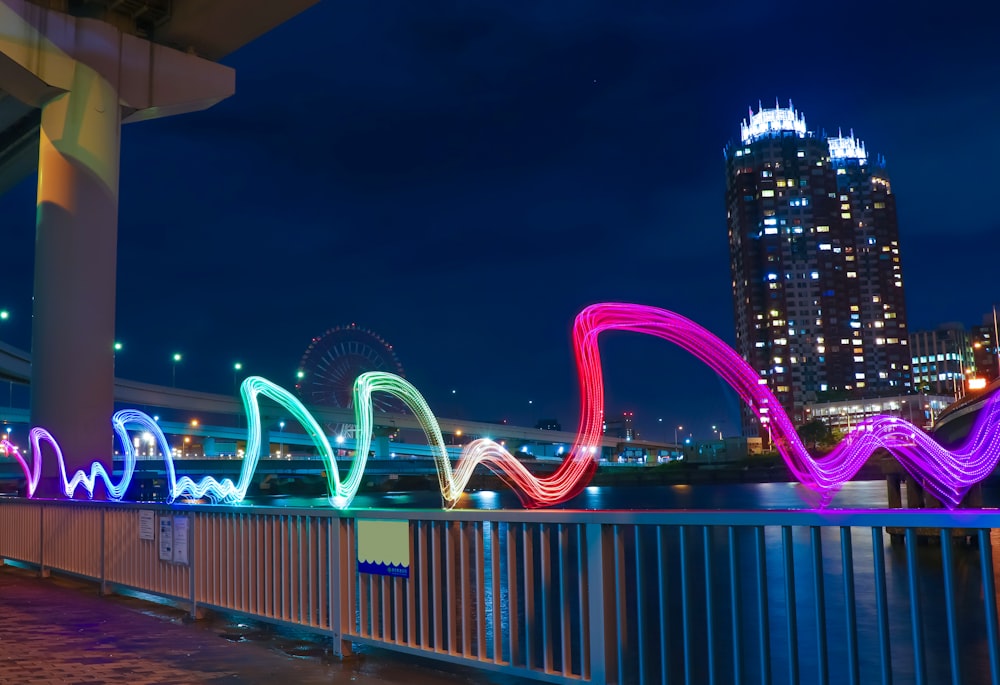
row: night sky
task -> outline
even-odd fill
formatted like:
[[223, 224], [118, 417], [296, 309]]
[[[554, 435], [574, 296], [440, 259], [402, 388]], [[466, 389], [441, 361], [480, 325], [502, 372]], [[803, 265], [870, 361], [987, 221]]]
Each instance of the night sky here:
[[[1000, 153], [1000, 59], [995, 46], [1000, 4], [979, 2], [976, 14], [954, 14], [960, 4], [824, 3], [510, 2], [332, 2], [327, 0], [223, 60], [238, 71], [236, 96], [205, 112], [126, 126], [122, 140], [117, 329], [125, 348], [116, 361], [118, 376], [169, 385], [173, 351], [183, 352], [177, 385], [212, 392], [232, 392], [232, 363], [291, 388], [300, 358], [313, 337], [352, 321], [379, 334], [394, 347], [407, 375], [441, 416], [529, 424], [549, 416], [574, 429], [578, 399], [570, 336], [573, 318], [586, 304], [614, 300], [668, 307], [699, 322], [730, 343], [734, 338], [724, 199], [723, 146], [737, 136], [748, 107], [792, 99], [812, 131], [850, 129], [886, 159], [897, 200], [910, 329], [919, 330], [952, 320], [975, 325], [1000, 299], [995, 279], [1000, 233], [996, 191]], [[736, 400], [712, 374], [663, 341], [618, 332], [602, 338], [609, 414], [632, 410], [645, 436], [672, 439], [674, 424], [707, 439], [712, 423], [736, 430]], [[35, 178], [0, 198], [3, 258], [0, 303], [13, 317], [0, 327], [1, 337], [27, 350], [30, 340]]]

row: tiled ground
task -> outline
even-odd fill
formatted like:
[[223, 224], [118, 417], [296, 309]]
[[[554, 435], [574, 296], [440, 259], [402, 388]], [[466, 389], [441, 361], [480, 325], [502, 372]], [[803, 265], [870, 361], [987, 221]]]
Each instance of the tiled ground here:
[[99, 597], [93, 584], [58, 578], [38, 579], [33, 572], [8, 566], [0, 568], [0, 684], [23, 685], [41, 683], [126, 683], [130, 685], [226, 683], [254, 685], [294, 683], [298, 685], [379, 684], [389, 685], [460, 684], [501, 682], [468, 670], [439, 670], [437, 664], [373, 650], [342, 661], [326, 653], [322, 641], [304, 635], [297, 636], [265, 625], [243, 625], [230, 616], [189, 623], [183, 610], [121, 596]]

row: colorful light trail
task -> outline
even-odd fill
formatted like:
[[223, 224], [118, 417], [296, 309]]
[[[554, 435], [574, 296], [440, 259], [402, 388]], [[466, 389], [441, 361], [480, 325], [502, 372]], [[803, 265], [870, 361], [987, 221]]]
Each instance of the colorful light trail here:
[[62, 453], [54, 437], [41, 427], [30, 430], [32, 465], [12, 445], [0, 444], [0, 450], [18, 460], [27, 478], [29, 498], [37, 489], [44, 443], [48, 444], [59, 464], [63, 494], [72, 499], [80, 485], [92, 497], [99, 478], [111, 499], [123, 499], [134, 472], [136, 455], [128, 434], [129, 426], [149, 432], [164, 455], [167, 474], [168, 499], [208, 497], [216, 501], [236, 503], [244, 499], [261, 456], [261, 394], [282, 406], [302, 425], [325, 463], [330, 504], [337, 509], [349, 508], [360, 486], [376, 424], [372, 400], [373, 393], [388, 393], [403, 402], [416, 416], [434, 455], [444, 507], [456, 506], [477, 465], [483, 464], [506, 482], [528, 508], [550, 506], [571, 499], [588, 484], [597, 466], [604, 406], [602, 370], [597, 338], [605, 331], [624, 330], [655, 336], [674, 343], [705, 363], [739, 394], [762, 423], [769, 424], [775, 446], [796, 479], [828, 500], [879, 448], [889, 451], [918, 482], [949, 508], [958, 505], [968, 488], [991, 474], [1000, 459], [1000, 394], [987, 402], [964, 444], [955, 450], [945, 449], [917, 427], [896, 416], [873, 416], [859, 423], [831, 453], [815, 458], [805, 449], [786, 413], [758, 374], [734, 350], [704, 328], [673, 312], [648, 306], [620, 303], [602, 303], [585, 308], [576, 319], [573, 336], [580, 386], [580, 420], [574, 445], [555, 473], [545, 478], [536, 477], [511, 453], [491, 439], [478, 439], [465, 446], [454, 466], [449, 458], [438, 422], [418, 390], [402, 377], [381, 371], [359, 375], [353, 390], [357, 431], [356, 456], [342, 479], [330, 443], [310, 411], [285, 389], [260, 377], [247, 377], [240, 389], [249, 425], [245, 453], [238, 481], [205, 477], [197, 482], [189, 476], [177, 477], [170, 448], [156, 421], [140, 411], [118, 411], [112, 419], [114, 430], [123, 447], [125, 469], [117, 481], [96, 461], [88, 474], [80, 470], [68, 479]]

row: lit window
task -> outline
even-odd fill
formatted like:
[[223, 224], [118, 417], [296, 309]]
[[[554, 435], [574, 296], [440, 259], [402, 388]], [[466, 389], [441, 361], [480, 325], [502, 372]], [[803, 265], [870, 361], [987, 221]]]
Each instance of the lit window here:
[[774, 190], [762, 190], [761, 193], [761, 197], [774, 197]]

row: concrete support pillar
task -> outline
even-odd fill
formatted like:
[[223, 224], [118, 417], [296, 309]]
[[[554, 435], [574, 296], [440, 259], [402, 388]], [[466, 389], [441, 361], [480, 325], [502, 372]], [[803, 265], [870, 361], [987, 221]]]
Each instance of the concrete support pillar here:
[[[94, 70], [77, 62], [72, 89], [43, 104], [39, 151], [32, 341], [31, 424], [49, 429], [59, 442], [68, 462], [81, 466], [94, 460], [110, 465], [113, 435], [109, 420], [113, 410], [115, 305], [120, 113], [115, 87]], [[48, 455], [43, 460], [38, 496], [60, 496], [58, 489], [58, 463]]]
[[889, 508], [896, 509], [902, 508], [902, 502], [901, 487], [902, 475], [897, 473], [886, 473], [887, 499]]
[[[204, 109], [234, 92], [233, 70], [129, 35], [102, 21], [72, 17], [22, 0], [0, 0], [0, 87], [19, 99], [42, 110], [38, 174], [31, 382], [31, 424], [48, 429], [61, 445], [69, 473], [98, 461], [110, 468], [113, 451], [111, 417], [113, 411], [116, 266], [120, 123]], [[43, 454], [38, 496], [60, 496], [58, 468], [52, 454]]]
[[910, 509], [916, 509], [923, 508], [923, 488], [911, 475], [907, 474], [905, 478], [906, 486], [906, 506]]
[[388, 427], [376, 426], [373, 430], [372, 452], [374, 450], [374, 457], [378, 459], [389, 459], [391, 454], [391, 442], [389, 438], [393, 433], [395, 429]]

